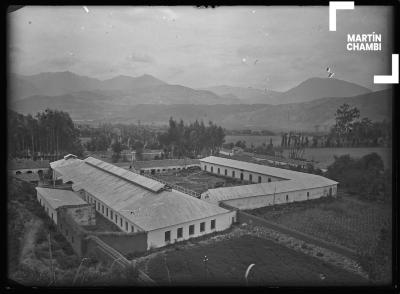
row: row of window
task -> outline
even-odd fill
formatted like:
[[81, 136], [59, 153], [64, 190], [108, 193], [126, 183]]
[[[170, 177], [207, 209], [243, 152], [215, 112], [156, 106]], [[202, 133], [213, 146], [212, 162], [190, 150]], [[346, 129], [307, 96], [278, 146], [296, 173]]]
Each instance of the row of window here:
[[184, 168], [177, 167], [179, 168], [171, 168], [157, 169], [143, 170], [139, 171], [143, 174], [145, 172], [159, 172], [163, 171], [162, 172], [174, 170], [183, 170], [187, 169], [183, 167]]
[[[165, 242], [170, 242], [171, 240], [171, 231], [166, 231], [165, 234]], [[195, 233], [195, 226], [194, 224], [189, 226], [189, 236], [194, 235]], [[183, 229], [182, 227], [177, 229], [177, 239], [182, 238], [183, 236]], [[213, 230], [215, 229], [216, 225], [216, 221], [214, 218], [210, 223], [210, 229]], [[205, 222], [201, 222], [200, 225], [200, 233], [203, 232], [205, 232], [205, 228], [206, 224]]]
[[[253, 175], [251, 174], [249, 174], [248, 180], [251, 182], [253, 182]], [[262, 177], [260, 176], [258, 176], [258, 183], [261, 183], [262, 181]], [[231, 173], [231, 177], [234, 178], [235, 178], [235, 171], [232, 171]], [[242, 173], [240, 173], [240, 179], [243, 180], [244, 180], [244, 174]], [[226, 168], [224, 171], [224, 175], [227, 176], [228, 176], [228, 171]], [[210, 172], [212, 173], [214, 172], [214, 168], [212, 165], [210, 168]], [[221, 169], [219, 168], [217, 168], [217, 173], [220, 174], [221, 174]], [[207, 165], [204, 165], [204, 171], [207, 171]], [[271, 182], [271, 178], [268, 178], [268, 182]]]
[[84, 195], [86, 201], [90, 203], [94, 204], [96, 210], [101, 213], [112, 221], [113, 221], [123, 229], [128, 232], [130, 228], [130, 232], [135, 232], [135, 229], [133, 225], [128, 223], [129, 222], [125, 220], [120, 216], [118, 219], [118, 215], [114, 211], [110, 209], [106, 206], [97, 201], [92, 197], [88, 195]]
[[[31, 174], [35, 172], [33, 171], [29, 170], [25, 172], [27, 174]], [[15, 174], [18, 175], [24, 173], [21, 171], [16, 171]], [[37, 174], [38, 173], [39, 174], [43, 173], [43, 170], [38, 170]]]

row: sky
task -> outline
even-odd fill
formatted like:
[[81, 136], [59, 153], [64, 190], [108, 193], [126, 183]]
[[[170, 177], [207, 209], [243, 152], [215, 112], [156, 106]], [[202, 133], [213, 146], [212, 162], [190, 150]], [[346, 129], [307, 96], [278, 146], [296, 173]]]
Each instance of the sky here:
[[[391, 75], [392, 33], [392, 12], [390, 7], [380, 6], [355, 6], [355, 10], [343, 10], [337, 12], [337, 32], [330, 32], [328, 28], [328, 6], [243, 6], [208, 8], [199, 8], [188, 6], [86, 6], [87, 10], [82, 6], [27, 6], [8, 15], [9, 34], [8, 47], [10, 72], [29, 75], [45, 72], [70, 71], [82, 75], [103, 79], [111, 78], [120, 75], [139, 76], [145, 74], [150, 74], [170, 84], [178, 84], [194, 88], [200, 88], [218, 85], [226, 85], [284, 91], [311, 77], [327, 77], [326, 67], [330, 67], [336, 78], [356, 83], [374, 90], [379, 90], [388, 86], [373, 84], [373, 75]], [[346, 49], [348, 33], [373, 33], [382, 33], [382, 51], [353, 52]]]

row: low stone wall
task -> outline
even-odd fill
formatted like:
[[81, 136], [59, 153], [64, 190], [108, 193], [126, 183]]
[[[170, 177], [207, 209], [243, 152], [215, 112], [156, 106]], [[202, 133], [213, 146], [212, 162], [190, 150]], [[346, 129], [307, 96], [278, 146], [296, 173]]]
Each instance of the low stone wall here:
[[80, 206], [69, 206], [58, 208], [58, 229], [71, 245], [75, 252], [80, 256], [84, 256], [88, 255], [91, 249], [90, 244], [87, 244], [87, 236], [94, 236], [124, 255], [131, 254], [138, 252], [143, 252], [147, 250], [147, 233], [145, 232], [128, 233], [122, 232], [99, 232], [86, 230], [83, 226], [91, 226], [95, 225], [95, 211], [93, 206], [88, 204]]

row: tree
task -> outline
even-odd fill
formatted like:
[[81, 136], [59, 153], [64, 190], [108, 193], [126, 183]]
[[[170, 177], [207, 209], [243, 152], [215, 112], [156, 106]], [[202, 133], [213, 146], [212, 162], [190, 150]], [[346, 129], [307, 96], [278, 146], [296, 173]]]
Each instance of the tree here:
[[135, 156], [136, 160], [143, 160], [143, 147], [144, 147], [143, 143], [139, 141], [135, 141], [133, 145], [135, 152]]
[[117, 139], [112, 145], [112, 149], [113, 153], [112, 156], [112, 161], [114, 162], [118, 162], [122, 150], [122, 146], [120, 142]]
[[355, 122], [360, 116], [360, 112], [356, 107], [352, 107], [346, 103], [345, 103], [338, 108], [335, 114], [335, 122], [336, 122], [332, 130], [333, 130], [334, 134], [341, 139], [348, 139], [348, 137], [353, 130]]

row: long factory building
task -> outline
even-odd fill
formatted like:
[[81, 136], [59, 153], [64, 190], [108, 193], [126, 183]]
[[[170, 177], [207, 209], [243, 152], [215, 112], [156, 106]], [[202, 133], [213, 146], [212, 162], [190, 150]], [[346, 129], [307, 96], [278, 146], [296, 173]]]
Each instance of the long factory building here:
[[50, 163], [54, 179], [62, 179], [63, 183], [72, 183], [72, 190], [88, 203], [94, 205], [96, 211], [115, 224], [123, 231], [128, 233], [132, 232], [143, 231], [147, 232], [147, 239], [148, 249], [160, 247], [179, 241], [227, 229], [236, 221], [236, 211], [231, 211], [172, 189], [157, 181], [91, 157], [81, 160], [70, 154], [63, 159]]
[[250, 182], [246, 185], [211, 189], [201, 194], [201, 199], [215, 204], [224, 203], [241, 210], [252, 209], [273, 205], [320, 198], [330, 196], [335, 197], [337, 193], [337, 182], [321, 176], [263, 165], [212, 156], [200, 159], [201, 169], [210, 173], [226, 177], [234, 178]]

